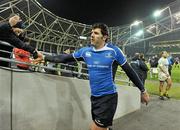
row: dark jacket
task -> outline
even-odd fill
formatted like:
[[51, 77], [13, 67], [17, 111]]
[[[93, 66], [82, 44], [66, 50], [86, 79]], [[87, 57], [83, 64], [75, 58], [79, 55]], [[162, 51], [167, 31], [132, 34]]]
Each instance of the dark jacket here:
[[158, 62], [159, 58], [157, 57], [153, 57], [155, 58], [151, 58], [150, 61], [150, 67], [155, 68], [157, 68], [158, 64]]
[[142, 60], [141, 58], [140, 63], [141, 73], [142, 77], [144, 80], [147, 79], [147, 73], [149, 69], [148, 68], [146, 64], [145, 65], [145, 60]]
[[144, 61], [140, 60], [138, 57], [134, 57], [131, 62], [130, 61], [131, 66], [138, 75], [141, 80], [142, 82], [143, 80], [143, 84], [146, 78], [147, 78], [147, 74], [148, 68]]
[[35, 49], [35, 48], [31, 46], [26, 44], [21, 40], [19, 39], [17, 35], [13, 32], [12, 28], [8, 22], [3, 22], [1, 23], [0, 24], [0, 40], [7, 42], [12, 45], [16, 47], [27, 51], [33, 54], [33, 53]]

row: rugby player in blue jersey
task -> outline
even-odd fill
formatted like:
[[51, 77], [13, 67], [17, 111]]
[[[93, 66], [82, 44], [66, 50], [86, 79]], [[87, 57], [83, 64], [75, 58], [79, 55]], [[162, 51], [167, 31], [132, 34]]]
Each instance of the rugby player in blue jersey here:
[[116, 110], [118, 97], [114, 80], [115, 73], [119, 64], [134, 84], [138, 87], [141, 92], [141, 99], [142, 103], [148, 104], [149, 100], [149, 96], [144, 87], [142, 83], [137, 75], [127, 62], [127, 61], [122, 51], [116, 46], [111, 43], [107, 43], [108, 37], [108, 26], [102, 23], [97, 23], [92, 26], [91, 37], [91, 45], [93, 46], [84, 47], [78, 50], [72, 54], [63, 54], [56, 56], [52, 56], [46, 55], [43, 59], [41, 58], [34, 60], [35, 63], [43, 60], [52, 62], [61, 63], [65, 63], [71, 61], [76, 61], [74, 60], [83, 61], [87, 64], [88, 69], [90, 86], [91, 90], [91, 112], [93, 121], [91, 126], [91, 130], [109, 130], [108, 127], [112, 125], [114, 115]]

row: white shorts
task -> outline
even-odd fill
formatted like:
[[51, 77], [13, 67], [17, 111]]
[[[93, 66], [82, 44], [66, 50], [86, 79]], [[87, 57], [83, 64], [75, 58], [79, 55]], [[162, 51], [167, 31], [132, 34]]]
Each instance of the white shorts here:
[[159, 82], [160, 81], [165, 81], [170, 78], [172, 78], [170, 76], [166, 76], [166, 74], [162, 73], [158, 75]]

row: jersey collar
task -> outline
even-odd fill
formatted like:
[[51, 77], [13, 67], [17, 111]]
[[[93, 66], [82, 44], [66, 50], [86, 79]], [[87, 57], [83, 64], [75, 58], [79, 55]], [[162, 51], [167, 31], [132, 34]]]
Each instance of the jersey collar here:
[[93, 51], [97, 52], [107, 50], [107, 44], [106, 42], [105, 46], [99, 49], [95, 49], [95, 47], [91, 48], [93, 49]]

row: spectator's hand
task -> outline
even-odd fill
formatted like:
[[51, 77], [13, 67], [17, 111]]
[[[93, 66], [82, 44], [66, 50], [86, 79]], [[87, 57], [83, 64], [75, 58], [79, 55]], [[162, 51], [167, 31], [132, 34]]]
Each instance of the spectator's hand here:
[[147, 105], [150, 99], [149, 94], [147, 92], [143, 92], [142, 94], [141, 92], [141, 101], [144, 105], [144, 103]]
[[24, 30], [19, 28], [12, 28], [14, 33], [18, 36], [22, 33], [24, 32]]

